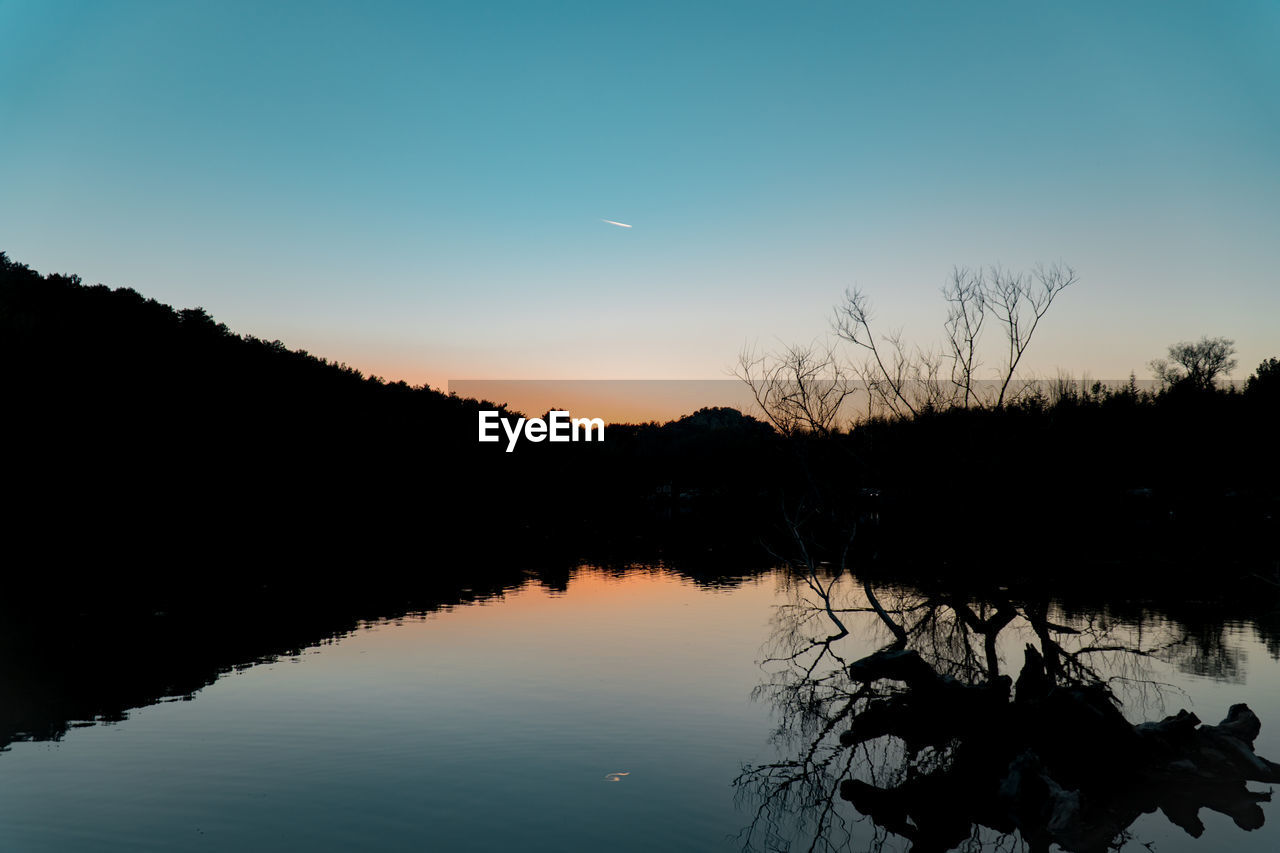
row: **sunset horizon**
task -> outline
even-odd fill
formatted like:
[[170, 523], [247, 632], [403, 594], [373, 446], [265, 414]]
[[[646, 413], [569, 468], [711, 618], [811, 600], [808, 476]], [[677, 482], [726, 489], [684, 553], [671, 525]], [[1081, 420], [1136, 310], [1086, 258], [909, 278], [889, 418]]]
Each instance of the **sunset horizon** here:
[[0, 494], [0, 851], [7, 853], [919, 853], [1280, 851], [1271, 786], [1280, 785], [1280, 7], [1272, 0], [1029, 3], [1024, 0], [602, 3], [583, 0], [0, 0]]

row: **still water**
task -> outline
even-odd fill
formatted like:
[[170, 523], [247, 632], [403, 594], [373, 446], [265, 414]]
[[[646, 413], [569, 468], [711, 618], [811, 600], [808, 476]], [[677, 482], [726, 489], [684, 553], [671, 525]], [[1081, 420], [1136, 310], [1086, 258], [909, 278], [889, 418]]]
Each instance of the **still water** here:
[[[71, 727], [58, 741], [15, 741], [0, 756], [0, 851], [498, 851], [727, 851], [744, 849], [910, 849], [911, 842], [863, 817], [830, 786], [846, 774], [870, 779], [892, 773], [893, 751], [842, 750], [828, 737], [830, 779], [803, 779], [779, 797], [778, 784], [825, 735], [814, 728], [845, 665], [893, 639], [856, 581], [818, 587], [835, 605], [829, 613], [816, 588], [778, 571], [726, 583], [698, 582], [675, 570], [650, 567], [613, 572], [583, 566], [561, 588], [535, 579], [485, 600], [362, 626], [302, 653], [228, 672], [190, 697], [132, 710], [123, 721]], [[1053, 624], [1082, 631], [1099, 650], [1127, 644], [1143, 653], [1096, 652], [1094, 665], [1114, 686], [1130, 721], [1156, 719], [1185, 707], [1216, 724], [1233, 703], [1246, 702], [1262, 720], [1256, 753], [1280, 760], [1280, 666], [1256, 620], [1226, 621], [1209, 632], [1139, 609], [1122, 616], [1054, 606]], [[1200, 809], [1203, 836], [1196, 840], [1158, 812], [1137, 818], [1121, 839], [1136, 850], [1280, 850], [1280, 817], [1263, 801], [1264, 827], [1246, 832], [1211, 809]], [[1013, 627], [997, 644], [1005, 670], [1016, 676], [1026, 638]], [[974, 835], [997, 849], [1021, 849], [1021, 840], [978, 829]], [[882, 591], [885, 606], [912, 619], [907, 592]], [[848, 634], [823, 645], [834, 633], [835, 616]]]

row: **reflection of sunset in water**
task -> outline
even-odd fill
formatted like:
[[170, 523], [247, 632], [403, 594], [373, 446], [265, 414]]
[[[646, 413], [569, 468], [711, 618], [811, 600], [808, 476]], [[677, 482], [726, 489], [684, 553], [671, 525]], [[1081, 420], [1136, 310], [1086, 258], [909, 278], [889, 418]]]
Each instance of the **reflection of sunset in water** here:
[[[290, 850], [393, 849], [611, 851], [693, 850], [741, 853], [743, 829], [756, 814], [745, 788], [730, 785], [746, 767], [781, 766], [798, 754], [776, 740], [785, 712], [758, 689], [776, 682], [781, 662], [756, 663], [786, 652], [780, 642], [827, 636], [826, 616], [800, 605], [803, 582], [769, 572], [731, 587], [659, 565], [622, 570], [586, 567], [530, 574], [519, 587], [476, 603], [370, 625], [293, 657], [229, 673], [182, 701], [140, 708], [115, 724], [70, 729], [58, 745], [14, 742], [0, 759], [0, 850], [70, 850], [68, 834], [103, 840], [102, 849], [158, 849], [194, 853], [211, 848], [257, 850], [263, 837], [282, 837]], [[1223, 684], [1177, 662], [1151, 660], [1152, 677], [1187, 690], [1186, 707], [1219, 716], [1226, 702], [1247, 702], [1264, 719], [1257, 754], [1280, 755], [1280, 726], [1274, 724], [1280, 664], [1251, 624], [1229, 629], [1219, 645], [1248, 663], [1248, 681]], [[888, 637], [857, 578], [832, 602], [851, 632], [839, 642], [848, 661], [880, 649]], [[1275, 853], [1277, 823], [1231, 835], [1230, 818], [1204, 811], [1206, 830], [1242, 853]], [[1181, 830], [1154, 814], [1141, 816], [1133, 831], [1168, 853], [1192, 853]], [[804, 843], [767, 849], [806, 849], [814, 837], [786, 822], [805, 817], [784, 809], [777, 830]], [[878, 600], [893, 610], [910, 604], [914, 591], [881, 585]], [[851, 822], [852, 850], [869, 849], [875, 823]], [[1139, 612], [1146, 641], [1153, 642], [1162, 617]], [[1023, 660], [1024, 637], [999, 648], [1014, 666]], [[215, 828], [216, 840], [191, 832], [193, 825]], [[858, 812], [837, 796], [842, 813], [856, 822]], [[1076, 618], [1126, 619], [1086, 610]]]

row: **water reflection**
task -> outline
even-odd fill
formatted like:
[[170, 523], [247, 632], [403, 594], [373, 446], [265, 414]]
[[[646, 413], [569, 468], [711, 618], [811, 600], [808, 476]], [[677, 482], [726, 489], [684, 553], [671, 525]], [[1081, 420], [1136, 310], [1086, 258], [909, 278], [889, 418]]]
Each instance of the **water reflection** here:
[[[1243, 665], [1223, 621], [1204, 617], [1179, 621], [1141, 606], [1107, 608], [1060, 601], [1034, 586], [967, 588], [953, 582], [920, 589], [877, 583], [805, 558], [798, 564], [790, 601], [779, 607], [769, 665], [773, 676], [756, 691], [775, 705], [780, 723], [774, 737], [785, 748], [782, 760], [746, 767], [734, 783], [754, 815], [742, 838], [746, 849], [908, 848], [913, 851], [1047, 849], [1106, 851], [1135, 840], [1131, 827], [1142, 814], [1158, 812], [1194, 838], [1204, 834], [1203, 808], [1229, 816], [1241, 830], [1262, 827], [1270, 792], [1251, 791], [1247, 782], [1280, 782], [1280, 767], [1253, 752], [1262, 722], [1246, 704], [1232, 704], [1219, 725], [1208, 725], [1186, 711], [1146, 723], [1162, 706], [1172, 688], [1154, 674], [1158, 666], [1242, 683]], [[1275, 597], [1261, 603], [1260, 634], [1274, 628]]]
[[[1216, 729], [1187, 716], [1137, 730], [1128, 723], [1164, 716], [1160, 701], [1183, 699], [1164, 682], [1194, 683], [1194, 671], [1217, 677], [1212, 723], [1244, 695], [1267, 725], [1257, 751], [1275, 756], [1275, 702], [1256, 693], [1267, 648], [1276, 649], [1276, 597], [1221, 603], [1170, 596], [1174, 603], [1071, 600], [1025, 586], [961, 589], [951, 582], [911, 587], [809, 565], [743, 582], [742, 566], [707, 565], [699, 569], [618, 563], [588, 570], [557, 566], [478, 572], [463, 579], [384, 582], [370, 573], [340, 588], [303, 590], [294, 581], [252, 587], [223, 576], [220, 594], [195, 607], [190, 598], [88, 591], [40, 609], [15, 597], [0, 602], [0, 721], [4, 738], [57, 738], [82, 721], [120, 719], [144, 703], [191, 696], [224, 673], [324, 646], [295, 666], [264, 667], [201, 693], [196, 703], [152, 709], [125, 726], [80, 733], [58, 751], [19, 745], [0, 759], [5, 849], [136, 849], [129, 832], [154, 833], [167, 850], [203, 850], [187, 830], [218, 825], [225, 850], [289, 825], [288, 844], [299, 849], [526, 849], [535, 835], [546, 849], [620, 849], [865, 849], [1041, 849], [1052, 842], [1077, 851], [1151, 838], [1149, 823], [1132, 825], [1141, 811], [1163, 810], [1162, 823], [1198, 833], [1208, 807], [1247, 827], [1261, 826], [1266, 800], [1244, 784], [1275, 769], [1252, 754], [1255, 719], [1242, 708]], [[780, 754], [765, 749], [766, 706], [747, 703], [764, 617], [779, 602], [769, 682], [758, 691], [778, 708]], [[94, 847], [49, 842], [64, 826], [114, 841]], [[726, 783], [745, 759], [755, 762], [738, 782], [747, 812], [734, 811]], [[1234, 846], [1239, 834], [1205, 819], [1207, 841]], [[59, 793], [75, 782], [83, 801], [65, 807]], [[437, 620], [422, 615], [480, 601]], [[494, 801], [507, 803], [504, 821], [490, 817]], [[364, 832], [383, 846], [351, 843]], [[1274, 842], [1275, 825], [1252, 838]], [[754, 816], [745, 837], [730, 837]]]
[[528, 579], [522, 570], [505, 569], [470, 578], [416, 576], [389, 583], [383, 573], [367, 572], [346, 582], [303, 585], [295, 578], [262, 571], [249, 580], [227, 570], [217, 580], [189, 577], [169, 586], [130, 584], [127, 576], [85, 580], [62, 591], [56, 600], [15, 593], [0, 601], [0, 751], [14, 741], [60, 740], [72, 727], [124, 721], [131, 710], [162, 702], [187, 700], [225, 674], [263, 663], [297, 656], [374, 622], [443, 609], [496, 596]]
[[[339, 581], [302, 584], [294, 573], [259, 571], [244, 577], [229, 569], [215, 577], [181, 576], [166, 584], [133, 581], [126, 575], [81, 578], [52, 598], [39, 583], [27, 591], [15, 583], [0, 600], [0, 752], [15, 741], [57, 741], [75, 727], [124, 721], [132, 710], [163, 702], [188, 700], [226, 674], [300, 654], [333, 642], [366, 625], [408, 618], [493, 599], [531, 582], [563, 595], [580, 564], [556, 560], [532, 563], [528, 557], [478, 569], [443, 572], [354, 569]], [[727, 590], [760, 573], [706, 559], [678, 570], [656, 564], [604, 563], [593, 570], [603, 578], [674, 571], [705, 591]]]
[[[772, 576], [758, 577], [729, 591], [669, 569], [633, 566], [630, 572], [585, 568], [573, 573], [562, 596], [534, 576], [482, 604], [445, 608], [452, 612], [377, 622], [291, 660], [248, 669], [198, 692], [192, 700], [130, 712], [128, 723], [76, 731], [60, 745], [16, 744], [0, 758], [0, 849], [64, 851], [339, 850], [732, 850], [726, 839], [739, 823], [727, 781], [742, 760], [760, 755], [768, 710], [745, 699], [757, 675], [754, 658], [777, 591]], [[226, 610], [208, 623], [227, 643], [244, 625]], [[131, 655], [103, 655], [119, 669], [144, 665], [145, 647], [135, 646]], [[280, 617], [310, 608], [279, 601]], [[605, 781], [608, 773], [628, 774], [617, 782]]]

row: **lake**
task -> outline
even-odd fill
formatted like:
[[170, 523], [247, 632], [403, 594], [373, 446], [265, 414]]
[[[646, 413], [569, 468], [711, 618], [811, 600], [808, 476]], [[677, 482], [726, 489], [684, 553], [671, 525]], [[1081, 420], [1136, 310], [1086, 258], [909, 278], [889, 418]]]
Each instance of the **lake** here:
[[[858, 687], [848, 680], [848, 665], [894, 639], [865, 592], [911, 629], [910, 643], [951, 686], [987, 665], [982, 642], [967, 643], [961, 622], [920, 605], [929, 595], [892, 585], [818, 576], [816, 585], [781, 570], [708, 581], [663, 565], [609, 570], [583, 565], [553, 583], [533, 575], [472, 600], [382, 620], [365, 619], [293, 654], [272, 654], [224, 670], [212, 681], [109, 719], [65, 720], [50, 740], [21, 730], [0, 757], [0, 851], [546, 850], [551, 851], [910, 849], [911, 841], [864, 816], [839, 794], [842, 779], [855, 777], [887, 787], [928, 774], [945, 749], [905, 756], [891, 737], [843, 748], [839, 713]], [[1179, 609], [1140, 604], [1102, 608], [1052, 600], [1044, 612], [1063, 649], [1109, 683], [1129, 721], [1153, 720], [1185, 708], [1216, 724], [1234, 703], [1247, 703], [1262, 721], [1256, 754], [1280, 760], [1280, 672], [1273, 603], [1255, 602], [1237, 618], [1188, 603]], [[1197, 840], [1158, 810], [1124, 827], [1123, 841], [1162, 850], [1280, 850], [1280, 821], [1264, 801], [1265, 825], [1247, 832], [1212, 808], [1198, 808], [1204, 834]], [[1002, 673], [1017, 677], [1033, 627], [1013, 620], [992, 644]], [[968, 849], [1021, 849], [996, 830], [978, 827]], [[988, 619], [998, 608], [973, 601], [970, 612]]]

